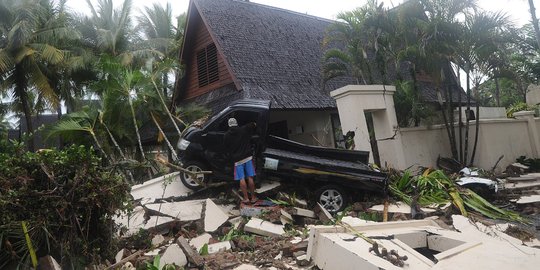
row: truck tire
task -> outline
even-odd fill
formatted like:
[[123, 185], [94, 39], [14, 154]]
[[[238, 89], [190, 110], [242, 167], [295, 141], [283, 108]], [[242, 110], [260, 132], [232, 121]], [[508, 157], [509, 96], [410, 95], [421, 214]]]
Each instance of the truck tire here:
[[334, 185], [326, 185], [317, 190], [316, 194], [316, 198], [317, 202], [323, 206], [327, 210], [332, 214], [336, 213], [343, 210], [346, 206], [348, 202], [348, 198], [346, 193], [341, 187]]
[[[192, 176], [184, 172], [180, 172], [180, 178], [183, 184], [188, 188], [192, 190], [198, 190], [202, 188], [202, 186], [197, 183], [197, 182], [193, 180]], [[184, 168], [192, 172], [198, 172], [205, 171], [207, 170], [207, 166], [203, 163], [198, 161], [186, 161], [188, 162], [184, 163]], [[203, 183], [207, 183], [208, 181], [208, 175], [201, 174], [197, 176], [198, 180]]]

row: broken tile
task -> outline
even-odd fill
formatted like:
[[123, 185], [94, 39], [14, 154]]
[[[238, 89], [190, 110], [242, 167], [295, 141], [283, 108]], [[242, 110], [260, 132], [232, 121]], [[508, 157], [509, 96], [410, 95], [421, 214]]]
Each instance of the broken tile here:
[[190, 190], [182, 184], [178, 172], [176, 172], [147, 181], [142, 184], [136, 185], [131, 188], [131, 194], [135, 200], [143, 198], [153, 201], [157, 198], [166, 198], [174, 196], [186, 196], [190, 194], [192, 190]]
[[[393, 203], [389, 203], [388, 206], [388, 213], [397, 213], [410, 214], [411, 212], [411, 207], [405, 203], [400, 201], [399, 202]], [[384, 204], [379, 204], [381, 205], [376, 205], [368, 209], [370, 210], [379, 212], [383, 212], [384, 210]]]
[[173, 264], [173, 263], [177, 266], [184, 267], [187, 263], [188, 262], [186, 257], [184, 253], [178, 244], [173, 244], [167, 248], [162, 256], [161, 255], [160, 261], [160, 265], [159, 269], [161, 270], [166, 264]]
[[239, 266], [235, 268], [233, 269], [235, 270], [258, 270], [260, 269], [255, 266], [246, 264], [243, 264]]
[[59, 264], [52, 256], [48, 255], [48, 256], [41, 257], [38, 262], [39, 269], [42, 270], [62, 270], [62, 268]]
[[293, 215], [307, 217], [311, 218], [315, 218], [316, 216], [314, 212], [310, 210], [300, 208], [296, 207], [295, 207], [291, 210], [291, 214]]
[[154, 236], [151, 241], [152, 246], [158, 246], [164, 242], [165, 240], [165, 238], [160, 234], [158, 234]]
[[146, 207], [164, 214], [175, 218], [181, 221], [190, 221], [197, 220], [201, 218], [202, 206], [203, 200], [190, 200], [192, 201], [173, 202], [169, 203], [153, 204], [147, 204]]
[[204, 245], [209, 243], [209, 241], [212, 237], [210, 234], [206, 233], [203, 234], [191, 239], [189, 242], [190, 245], [194, 247], [197, 251], [201, 251], [200, 250]]
[[230, 250], [232, 247], [231, 242], [229, 241], [223, 241], [225, 242], [220, 242], [208, 245], [208, 253], [211, 254], [226, 250]]
[[283, 225], [278, 225], [256, 218], [252, 218], [244, 227], [244, 231], [253, 233], [265, 236], [273, 237], [274, 236], [281, 236], [285, 233]]
[[275, 189], [281, 185], [279, 182], [273, 181], [268, 181], [270, 182], [265, 182], [261, 183], [261, 187], [255, 190], [255, 192], [259, 194]]
[[206, 207], [204, 221], [204, 227], [206, 232], [213, 232], [217, 230], [221, 225], [227, 221], [229, 217], [225, 212], [210, 199], [206, 199]]
[[149, 251], [143, 254], [146, 256], [152, 257], [158, 255], [161, 250], [162, 249], [156, 248], [158, 249], [154, 249]]
[[238, 217], [232, 218], [227, 221], [232, 225], [234, 229], [238, 229], [238, 228], [242, 222], [243, 221], [243, 217], [239, 216]]

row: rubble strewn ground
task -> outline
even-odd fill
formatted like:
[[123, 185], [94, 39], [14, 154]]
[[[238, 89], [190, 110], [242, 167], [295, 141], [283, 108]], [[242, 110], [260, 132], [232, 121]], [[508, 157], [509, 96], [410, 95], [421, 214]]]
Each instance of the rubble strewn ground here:
[[[318, 204], [312, 205], [296, 196], [290, 196], [283, 187], [275, 183], [261, 184], [259, 197], [264, 199], [253, 205], [241, 204], [230, 187], [222, 187], [215, 191], [194, 196], [181, 188], [173, 188], [177, 192], [167, 193], [162, 189], [162, 193], [181, 201], [164, 201], [156, 196], [156, 181], [149, 182], [150, 196], [144, 196], [145, 185], [138, 186], [134, 191], [140, 204], [129, 216], [118, 218], [117, 222], [125, 226], [126, 249], [120, 250], [115, 261], [104, 267], [135, 269], [153, 261], [157, 255], [161, 258], [160, 268], [169, 263], [187, 269], [336, 269], [324, 265], [332, 263], [323, 260], [342, 260], [341, 255], [335, 253], [336, 258], [321, 256], [316, 250], [318, 245], [313, 236], [331, 228], [339, 235], [324, 234], [335, 243], [349, 248], [352, 258], [357, 255], [385, 269], [403, 268], [418, 269], [448, 269], [452, 262], [449, 257], [458, 258], [472, 255], [454, 256], [470, 250], [479, 257], [482, 253], [474, 253], [476, 248], [483, 243], [509, 249], [513, 247], [522, 255], [520, 266], [525, 262], [540, 262], [540, 244], [535, 217], [539, 214], [538, 199], [539, 192], [533, 188], [540, 182], [540, 174], [531, 174], [523, 176], [510, 177], [501, 182], [503, 196], [512, 200], [506, 202], [508, 207], [530, 214], [533, 225], [513, 224], [486, 219], [473, 215], [468, 219], [462, 216], [452, 216], [452, 204], [436, 208], [422, 207], [423, 217], [431, 226], [411, 224], [411, 207], [403, 202], [390, 202], [385, 209], [383, 197], [354, 203], [343, 212], [333, 216]], [[411, 253], [420, 254], [409, 248], [396, 246], [391, 251], [383, 247], [376, 253], [372, 241], [389, 246], [396, 245], [391, 238], [403, 231], [397, 224], [407, 224], [409, 230], [417, 230], [471, 240], [455, 249], [451, 256], [446, 254], [451, 247], [431, 257], [411, 258]], [[364, 232], [357, 231], [379, 223], [388, 225], [389, 230], [383, 233], [366, 233], [370, 238], [363, 239]], [[167, 186], [181, 185], [174, 175]], [[146, 245], [136, 244], [144, 235], [146, 239]], [[390, 223], [381, 223], [385, 212]], [[353, 251], [360, 246], [370, 247], [357, 251]], [[510, 245], [500, 243], [501, 239]], [[406, 242], [403, 235], [399, 239]], [[342, 269], [351, 269], [344, 265]]]

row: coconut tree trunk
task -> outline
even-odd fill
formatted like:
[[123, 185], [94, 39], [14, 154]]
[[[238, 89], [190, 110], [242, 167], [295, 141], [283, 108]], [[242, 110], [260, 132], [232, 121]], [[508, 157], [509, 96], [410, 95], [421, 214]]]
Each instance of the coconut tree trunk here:
[[453, 102], [452, 92], [450, 87], [447, 83], [446, 88], [446, 92], [447, 96], [446, 100], [447, 104], [447, 108], [449, 116], [448, 122], [450, 127], [450, 132], [451, 136], [450, 140], [452, 155], [453, 159], [458, 159], [458, 154], [456, 142], [456, 137], [454, 123]]
[[540, 31], [539, 24], [538, 20], [536, 16], [536, 12], [533, 0], [528, 0], [529, 5], [530, 9], [529, 9], [531, 16], [532, 22], [534, 29], [537, 43], [539, 50], [540, 48]]
[[[26, 122], [27, 133], [32, 134], [34, 130], [33, 127], [31, 110], [29, 104], [29, 100], [27, 90], [27, 80], [24, 74], [23, 70], [24, 68], [22, 64], [17, 64], [14, 71], [15, 73], [15, 94], [19, 97], [21, 105]], [[28, 151], [34, 151], [35, 147], [33, 138], [32, 136], [28, 142]], [[21, 131], [23, 126], [20, 126]]]
[[[460, 80], [461, 76], [459, 74], [458, 79], [458, 83], [460, 88], [459, 90], [458, 101], [458, 120], [459, 150], [459, 161], [461, 162], [463, 159], [463, 133], [462, 104], [462, 93], [461, 82]], [[461, 67], [458, 67], [458, 75], [461, 71]]]
[[135, 111], [134, 108], [133, 103], [128, 93], [127, 97], [130, 108], [132, 119], [133, 123], [137, 138], [138, 146], [141, 153], [141, 156], [144, 162], [146, 159], [142, 145], [141, 137], [139, 131], [136, 119]]
[[480, 105], [479, 100], [479, 83], [477, 83], [475, 89], [476, 87], [476, 99], [475, 118], [475, 137], [470, 161], [469, 166], [473, 166], [474, 162], [476, 151], [479, 135], [479, 129], [480, 125], [479, 120], [480, 119], [479, 114], [479, 109]]

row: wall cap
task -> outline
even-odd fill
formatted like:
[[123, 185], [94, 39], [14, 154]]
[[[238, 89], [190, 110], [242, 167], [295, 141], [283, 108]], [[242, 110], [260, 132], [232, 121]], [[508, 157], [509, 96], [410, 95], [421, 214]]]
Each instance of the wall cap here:
[[533, 111], [521, 111], [513, 113], [513, 116], [516, 117], [527, 117], [531, 116], [534, 117], [535, 112]]
[[393, 95], [396, 90], [395, 86], [391, 85], [348, 85], [332, 91], [331, 90], [330, 94], [333, 98], [337, 98], [342, 96], [353, 95]]

